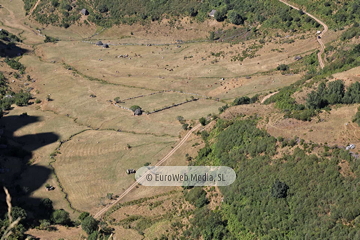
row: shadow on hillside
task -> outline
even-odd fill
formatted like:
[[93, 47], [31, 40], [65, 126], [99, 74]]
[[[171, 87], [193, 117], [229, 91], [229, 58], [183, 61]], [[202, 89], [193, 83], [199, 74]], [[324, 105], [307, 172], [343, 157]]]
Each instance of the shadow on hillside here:
[[[0, 119], [0, 186], [6, 186], [11, 194], [13, 206], [18, 206], [25, 209], [28, 214], [27, 223], [41, 219], [46, 215], [41, 209], [40, 204], [42, 199], [32, 197], [32, 193], [46, 183], [51, 173], [51, 169], [46, 167], [35, 164], [29, 164], [33, 156], [33, 151], [52, 143], [56, 142], [59, 138], [57, 134], [51, 132], [30, 134], [22, 136], [18, 136], [14, 133], [19, 129], [30, 124], [41, 121], [39, 117], [35, 116], [23, 116], [5, 116]], [[7, 211], [4, 192], [1, 188], [0, 193], [0, 218], [2, 218]], [[51, 195], [49, 191], [49, 197], [51, 200]]]
[[1, 41], [0, 42], [0, 57], [7, 57], [11, 58], [23, 55], [25, 53], [29, 51], [27, 50], [17, 46], [15, 43], [7, 43], [7, 44]]

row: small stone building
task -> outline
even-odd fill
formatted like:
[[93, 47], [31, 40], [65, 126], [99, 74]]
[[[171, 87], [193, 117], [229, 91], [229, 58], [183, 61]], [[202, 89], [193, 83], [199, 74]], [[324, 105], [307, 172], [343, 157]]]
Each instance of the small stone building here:
[[142, 109], [138, 108], [134, 111], [134, 115], [139, 116], [137, 115], [142, 115]]
[[80, 11], [82, 15], [89, 15], [89, 14], [88, 10], [84, 8], [85, 9], [83, 9]]
[[212, 10], [209, 14], [210, 17], [215, 17], [215, 15], [217, 11], [216, 10]]

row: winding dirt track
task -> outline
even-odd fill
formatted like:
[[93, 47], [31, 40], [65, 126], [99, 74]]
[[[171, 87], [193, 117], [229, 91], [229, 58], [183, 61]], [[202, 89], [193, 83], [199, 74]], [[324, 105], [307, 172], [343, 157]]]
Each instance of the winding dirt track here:
[[36, 4], [35, 4], [31, 10], [30, 9], [29, 15], [32, 15], [33, 12], [36, 8], [40, 2], [40, 0], [37, 0]]
[[277, 92], [274, 92], [265, 96], [261, 101], [261, 105], [262, 104], [269, 98], [274, 95], [278, 93], [280, 91], [275, 91]]
[[[314, 16], [304, 11], [305, 14], [312, 18], [316, 21], [323, 26], [324, 30], [319, 34], [319, 38], [317, 38], [317, 40], [320, 45], [320, 50], [318, 54], [318, 58], [320, 67], [323, 69], [325, 65], [323, 59], [322, 60], [322, 55], [324, 52], [325, 46], [322, 40], [323, 35], [328, 31], [328, 26], [323, 22]], [[283, 0], [278, 0], [281, 2], [297, 10], [301, 10], [300, 9], [294, 6]]]
[[[113, 206], [116, 204], [123, 198], [132, 190], [136, 187], [146, 175], [145, 173], [143, 176], [131, 185], [114, 201], [110, 203], [110, 204], [103, 208], [98, 212], [94, 215], [94, 218], [99, 218], [104, 214]], [[190, 130], [176, 146], [162, 159], [158, 162], [157, 163], [155, 166], [159, 166], [162, 164], [175, 153], [177, 149], [178, 149], [182, 146], [195, 130], [196, 130], [202, 125], [198, 124]]]

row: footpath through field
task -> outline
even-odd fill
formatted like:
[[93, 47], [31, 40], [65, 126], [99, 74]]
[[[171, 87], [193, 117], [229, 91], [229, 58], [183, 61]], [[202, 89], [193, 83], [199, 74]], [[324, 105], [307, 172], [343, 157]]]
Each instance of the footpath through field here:
[[[157, 162], [155, 166], [159, 166], [162, 164], [175, 153], [177, 149], [178, 149], [182, 146], [195, 130], [197, 130], [201, 125], [202, 124], [198, 124], [190, 130], [176, 146], [162, 159], [158, 162]], [[138, 185], [138, 182], [136, 181], [125, 190], [115, 201], [106, 206], [94, 215], [94, 218], [98, 218], [100, 217], [107, 212], [110, 208], [116, 204], [122, 199], [132, 190]], [[140, 177], [139, 181], [141, 179]]]
[[[314, 16], [304, 11], [303, 11], [305, 14], [312, 18], [316, 21], [323, 26], [324, 30], [318, 36], [317, 40], [320, 45], [320, 50], [318, 54], [318, 58], [320, 67], [323, 68], [325, 67], [324, 62], [322, 58], [322, 54], [324, 53], [325, 46], [322, 40], [323, 35], [328, 31], [328, 26], [323, 22]], [[281, 2], [297, 10], [301, 10], [300, 9], [294, 6], [283, 0], [278, 0]]]

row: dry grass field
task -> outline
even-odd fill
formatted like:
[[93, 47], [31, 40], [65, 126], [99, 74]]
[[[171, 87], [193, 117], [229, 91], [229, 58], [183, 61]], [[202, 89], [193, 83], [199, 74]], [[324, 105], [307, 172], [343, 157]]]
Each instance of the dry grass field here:
[[356, 124], [352, 123], [352, 119], [356, 112], [358, 106], [354, 105], [349, 106], [342, 106], [331, 110], [330, 113], [331, 114], [324, 112], [318, 117], [324, 121], [320, 121], [316, 118], [309, 122], [305, 122], [294, 119], [285, 119], [281, 117], [284, 114], [274, 115], [270, 117], [266, 128], [269, 133], [275, 136], [282, 136], [290, 139], [297, 136], [308, 141], [311, 141], [319, 143], [327, 143], [331, 145], [345, 146], [351, 143], [356, 144], [360, 144], [360, 128]]
[[[83, 131], [86, 127], [74, 124], [72, 120], [64, 116], [57, 115], [51, 112], [36, 110], [34, 105], [30, 107], [16, 107], [7, 115], [2, 118], [2, 123], [9, 132], [13, 132], [12, 137], [16, 137], [21, 138], [24, 143], [23, 147], [33, 152], [32, 161], [32, 165], [26, 171], [22, 173], [22, 177], [20, 183], [23, 186], [28, 187], [32, 194], [31, 196], [35, 198], [48, 198], [52, 199], [55, 208], [63, 208], [72, 213], [64, 199], [64, 195], [57, 187], [56, 191], [48, 192], [45, 188], [45, 184], [50, 184], [54, 186], [57, 186], [57, 182], [53, 174], [47, 176], [46, 169], [49, 169], [49, 163], [51, 160], [49, 156], [59, 145], [59, 141], [68, 139], [72, 134]], [[29, 118], [38, 118], [37, 121], [31, 121], [28, 125], [25, 117], [24, 123], [19, 122], [19, 126], [15, 125], [13, 120], [9, 120], [7, 119], [19, 118], [19, 115], [24, 112], [27, 112]], [[56, 137], [52, 140], [47, 138], [47, 133], [54, 134]], [[42, 146], [43, 139], [50, 144]], [[38, 172], [40, 168], [42, 171]]]
[[[34, 198], [51, 198], [56, 209], [64, 208], [75, 219], [78, 213], [70, 208], [68, 202], [76, 209], [94, 214], [110, 201], [106, 198], [107, 192], [119, 196], [134, 180], [134, 176], [124, 173], [127, 168], [137, 169], [148, 162], [154, 164], [168, 153], [185, 133], [176, 117], [183, 116], [187, 123], [194, 123], [201, 117], [218, 113], [218, 108], [240, 96], [265, 95], [270, 91], [275, 91], [300, 79], [303, 73], [283, 75], [274, 69], [279, 65], [294, 63], [294, 56], [311, 54], [317, 47], [313, 33], [295, 35], [269, 38], [264, 45], [253, 39], [235, 44], [220, 42], [207, 42], [208, 31], [232, 26], [211, 20], [200, 23], [192, 23], [186, 18], [170, 27], [169, 19], [147, 25], [117, 26], [104, 30], [92, 25], [72, 26], [67, 29], [50, 26], [42, 26], [25, 16], [22, 0], [12, 0], [12, 2], [2, 2], [0, 10], [0, 26], [22, 37], [24, 42], [18, 45], [29, 51], [19, 61], [27, 67], [26, 72], [34, 81], [29, 82], [24, 77], [17, 79], [10, 77], [12, 88], [32, 87], [31, 94], [43, 102], [25, 107], [15, 107], [3, 120], [7, 129], [14, 130], [13, 138], [28, 135], [23, 147], [33, 152], [32, 166], [22, 173], [21, 184], [30, 188]], [[293, 119], [283, 119], [282, 114], [271, 105], [251, 104], [228, 109], [221, 117], [231, 118], [241, 113], [248, 115], [257, 114], [264, 118], [260, 126], [266, 128], [271, 135], [291, 138], [296, 135], [306, 140], [341, 145], [349, 143], [360, 144], [359, 127], [350, 122], [356, 111], [356, 106], [341, 107], [320, 115], [324, 121], [301, 122]], [[125, 207], [111, 214], [110, 218], [120, 221], [133, 213], [151, 218], [180, 209], [181, 195], [180, 188], [170, 187], [159, 188], [139, 186], [124, 198], [121, 203], [178, 190], [175, 194], [162, 196], [150, 201]], [[205, 145], [200, 136], [193, 135], [166, 161], [165, 165], [187, 165], [185, 155], [196, 156], [198, 150]], [[137, 105], [149, 111], [185, 101], [193, 96], [200, 99], [149, 115], [133, 116], [132, 112], [118, 107], [108, 101], [118, 97], [122, 100], [132, 98], [118, 104], [127, 107]], [[171, 228], [171, 221], [165, 216], [144, 231], [145, 239], [153, 239]], [[78, 239], [82, 233], [77, 229], [67, 230], [59, 226], [59, 231], [49, 237], [48, 232], [31, 230], [30, 233], [43, 239], [57, 239], [64, 233], [68, 239]], [[6, 122], [6, 117], [17, 117], [25, 111], [30, 116], [38, 116], [38, 121], [17, 128], [11, 121]], [[55, 170], [39, 186], [35, 180], [37, 165], [49, 169], [50, 161]], [[127, 229], [119, 225], [114, 225], [116, 236], [127, 236], [121, 239], [137, 239], [142, 236], [133, 229]], [[261, 45], [254, 57], [241, 61], [231, 61], [243, 51]], [[55, 133], [56, 140], [37, 149], [37, 144], [41, 139], [34, 134]], [[349, 81], [359, 81], [357, 69], [337, 74], [333, 77]], [[45, 34], [62, 40], [55, 43], [43, 43]], [[90, 43], [99, 41], [110, 44], [110, 48], [103, 48]], [[150, 202], [162, 201], [161, 205], [152, 210], [149, 209]], [[44, 189], [46, 182], [56, 187], [54, 191], [49, 192]], [[12, 70], [0, 63], [0, 70], [8, 73]], [[197, 40], [179, 44], [175, 40]], [[55, 151], [59, 152], [52, 160], [49, 155]], [[176, 90], [167, 92], [148, 95], [163, 90]], [[283, 43], [292, 38], [294, 43]], [[94, 33], [100, 33], [88, 40]], [[334, 40], [329, 37], [326, 42]], [[50, 95], [51, 101], [45, 99]], [[66, 192], [69, 200], [64, 198]], [[62, 193], [58, 180], [63, 188]], [[60, 141], [65, 141], [60, 147]], [[134, 98], [141, 95], [145, 97]]]
[[[144, 230], [144, 239], [152, 239], [161, 237], [162, 234], [168, 233], [177, 235], [176, 227], [172, 227], [171, 223], [179, 222], [184, 223], [188, 223], [189, 220], [186, 212], [190, 212], [195, 208], [184, 201], [182, 191], [174, 191], [167, 194], [162, 194], [155, 196], [155, 198], [121, 207], [121, 208], [108, 217], [114, 224], [116, 231], [120, 235], [125, 237], [121, 239], [135, 239], [130, 237], [136, 236], [135, 238], [142, 237], [136, 229], [142, 228], [145, 219], [151, 222], [150, 226]], [[140, 219], [133, 221], [128, 220], [134, 217], [138, 217]], [[132, 226], [129, 230], [128, 226]]]
[[[112, 193], [117, 194], [133, 182], [135, 176], [126, 174], [126, 169], [130, 168], [137, 169], [141, 167], [148, 162], [154, 165], [164, 155], [171, 150], [170, 146], [175, 143], [176, 139], [169, 137], [157, 137], [150, 135], [143, 135], [127, 133], [120, 133], [113, 131], [87, 131], [74, 137], [70, 142], [64, 143], [60, 149], [61, 154], [55, 158], [57, 159], [53, 166], [57, 169], [59, 178], [62, 180], [63, 188], [68, 189], [69, 199], [75, 208], [84, 211], [95, 213], [96, 208], [102, 205], [102, 201], [106, 203], [105, 197], [107, 193]], [[131, 147], [128, 149], [128, 143]]]
[[[80, 73], [100, 79], [106, 82], [156, 90], [173, 89], [187, 91], [192, 90], [196, 93], [206, 93], [216, 88], [213, 82], [221, 78], [233, 78], [245, 76], [274, 69], [280, 64], [294, 62], [294, 56], [301, 53], [306, 54], [315, 48], [313, 38], [304, 40], [297, 40], [292, 44], [282, 44], [270, 43], [259, 50], [260, 56], [246, 59], [242, 62], [236, 61], [231, 61], [232, 57], [236, 56], [254, 43], [232, 45], [227, 43], [192, 43], [179, 45], [159, 46], [125, 45], [116, 45], [106, 49], [89, 43], [73, 41], [72, 42], [62, 41], [55, 44], [51, 43], [41, 45], [37, 47], [36, 52], [45, 62], [56, 61], [60, 63], [65, 63], [77, 69]], [[283, 48], [282, 52], [276, 54], [270, 49], [279, 49]], [[247, 84], [258, 85], [251, 80], [246, 80]], [[219, 57], [213, 56], [212, 54], [221, 53]], [[121, 55], [129, 56], [122, 59]]]
[[272, 135], [276, 137], [281, 136], [288, 139], [292, 139], [296, 136], [308, 142], [322, 143], [331, 145], [346, 146], [351, 143], [356, 145], [360, 144], [360, 128], [357, 124], [352, 122], [352, 118], [356, 114], [358, 105], [334, 106], [330, 112], [323, 111], [319, 116], [319, 118], [315, 117], [311, 122], [297, 120], [290, 118], [284, 118], [284, 113], [277, 109], [272, 105], [265, 105], [256, 103], [258, 104], [241, 105], [231, 108], [225, 111], [220, 117], [226, 119], [232, 119], [240, 115], [256, 115], [262, 118], [257, 127], [265, 129]]

